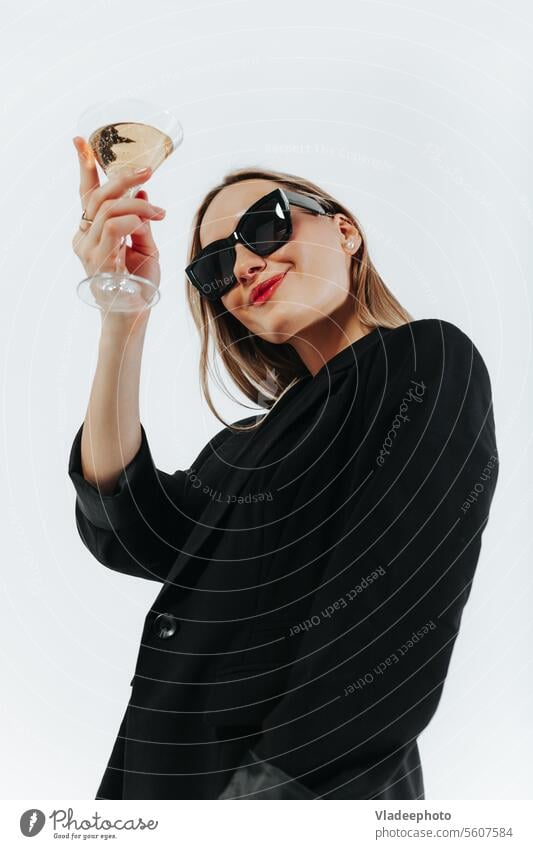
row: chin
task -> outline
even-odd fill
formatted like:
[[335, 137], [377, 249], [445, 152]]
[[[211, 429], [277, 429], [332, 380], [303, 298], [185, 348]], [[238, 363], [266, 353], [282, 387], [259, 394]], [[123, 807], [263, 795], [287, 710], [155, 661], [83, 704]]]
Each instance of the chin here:
[[300, 304], [290, 305], [280, 303], [277, 309], [270, 311], [267, 322], [260, 326], [249, 328], [258, 336], [272, 344], [281, 344], [289, 342], [292, 338], [296, 337], [317, 320], [317, 309], [306, 310], [305, 306]]

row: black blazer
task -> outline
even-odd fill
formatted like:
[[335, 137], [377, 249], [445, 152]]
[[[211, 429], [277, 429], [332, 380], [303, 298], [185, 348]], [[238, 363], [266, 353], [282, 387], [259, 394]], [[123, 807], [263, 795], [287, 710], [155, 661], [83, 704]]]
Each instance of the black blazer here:
[[449, 322], [426, 318], [394, 329], [378, 328], [331, 358], [313, 379], [309, 373], [285, 393], [252, 434], [220, 429], [188, 469], [169, 474], [154, 467], [144, 427], [139, 452], [122, 472], [113, 495], [103, 496], [81, 476], [79, 428], [72, 447], [68, 471], [77, 493], [75, 512], [80, 537], [97, 560], [113, 570], [162, 583], [145, 621], [129, 700], [96, 798], [255, 798], [424, 799], [424, 788], [417, 739], [436, 711], [475, 570], [497, 478], [498, 464], [489, 377], [481, 355], [466, 334]]

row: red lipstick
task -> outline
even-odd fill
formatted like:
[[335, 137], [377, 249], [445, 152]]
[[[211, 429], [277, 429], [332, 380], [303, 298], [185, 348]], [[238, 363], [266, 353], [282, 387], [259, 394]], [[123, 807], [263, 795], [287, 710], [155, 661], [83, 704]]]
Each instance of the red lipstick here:
[[284, 278], [287, 272], [285, 272], [274, 276], [263, 282], [257, 285], [251, 290], [249, 302], [252, 305], [262, 303], [269, 299], [270, 297], [277, 288]]

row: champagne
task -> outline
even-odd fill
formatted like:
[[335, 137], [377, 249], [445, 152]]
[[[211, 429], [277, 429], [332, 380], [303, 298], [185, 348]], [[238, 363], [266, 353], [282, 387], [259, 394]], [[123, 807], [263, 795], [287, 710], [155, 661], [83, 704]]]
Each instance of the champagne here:
[[173, 150], [173, 143], [170, 137], [155, 127], [146, 124], [134, 122], [121, 122], [100, 127], [90, 135], [89, 141], [96, 159], [108, 177], [126, 170], [137, 169], [150, 166], [154, 172]]
[[[79, 116], [76, 127], [77, 135], [87, 139], [100, 170], [108, 177], [131, 177], [125, 185], [121, 184], [122, 198], [134, 198], [141, 185], [145, 187], [145, 181], [141, 178], [138, 186], [132, 184], [138, 180], [132, 172], [148, 166], [155, 171], [176, 150], [183, 140], [183, 129], [175, 114], [157, 104], [131, 97], [119, 97], [101, 101], [92, 105]], [[140, 273], [144, 266], [140, 266], [139, 273], [130, 273], [125, 265], [128, 249], [127, 236], [121, 236], [113, 271], [99, 271], [79, 282], [76, 292], [84, 302], [105, 312], [140, 314], [158, 302], [160, 294], [158, 285]], [[115, 195], [118, 191], [115, 185], [111, 194]], [[118, 117], [130, 119], [116, 122]]]

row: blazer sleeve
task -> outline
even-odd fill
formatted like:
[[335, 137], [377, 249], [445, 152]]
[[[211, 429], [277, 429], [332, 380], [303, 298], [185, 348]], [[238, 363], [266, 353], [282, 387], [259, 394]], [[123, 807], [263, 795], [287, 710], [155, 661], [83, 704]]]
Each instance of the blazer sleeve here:
[[[81, 448], [82, 424], [74, 439], [69, 457], [68, 474], [76, 490], [75, 515], [78, 532], [84, 544], [100, 563], [118, 572], [163, 583], [194, 525], [196, 516], [194, 491], [186, 470], [178, 470], [171, 474], [155, 468], [145, 430], [141, 423], [142, 441], [138, 452], [122, 471], [112, 494], [103, 494], [83, 477], [81, 462]], [[225, 427], [203, 449], [193, 465], [197, 470], [214, 445], [218, 445], [228, 431]]]
[[489, 375], [480, 354], [467, 335], [451, 323], [430, 319], [419, 323], [412, 342], [388, 354], [385, 379], [377, 363], [369, 379], [365, 447], [354, 471], [355, 506], [349, 509], [345, 533], [325, 561], [306, 618], [292, 629], [290, 658], [282, 694], [269, 703], [259, 737], [229, 781], [220, 798], [353, 798], [405, 798], [398, 789], [417, 760], [412, 748], [437, 709], [464, 607], [469, 595], [498, 474], [498, 462]]

